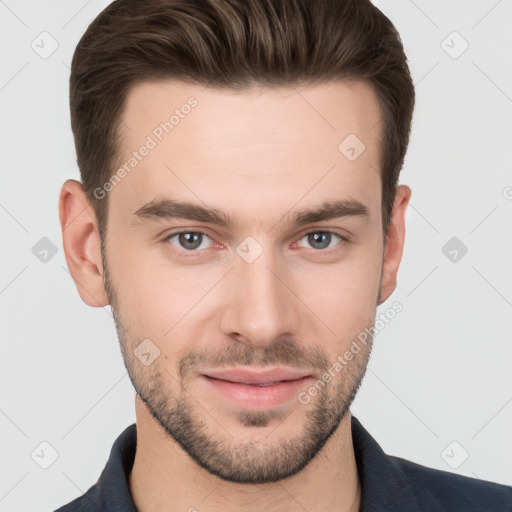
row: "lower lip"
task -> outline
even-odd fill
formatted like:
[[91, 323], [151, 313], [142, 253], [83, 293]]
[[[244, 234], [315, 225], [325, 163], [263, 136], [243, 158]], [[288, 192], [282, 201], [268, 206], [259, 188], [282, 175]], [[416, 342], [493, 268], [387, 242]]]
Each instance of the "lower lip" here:
[[284, 381], [268, 386], [257, 386], [231, 382], [213, 378], [203, 375], [204, 380], [215, 390], [232, 402], [239, 406], [259, 410], [264, 410], [273, 408], [287, 402], [292, 398], [297, 396], [308, 384], [312, 377], [306, 377], [290, 381]]

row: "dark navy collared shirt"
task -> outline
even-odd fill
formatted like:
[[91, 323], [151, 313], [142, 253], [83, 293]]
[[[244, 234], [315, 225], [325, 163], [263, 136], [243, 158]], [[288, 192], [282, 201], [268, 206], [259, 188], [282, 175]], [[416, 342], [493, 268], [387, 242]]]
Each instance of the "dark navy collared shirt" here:
[[[361, 504], [359, 512], [512, 512], [512, 486], [497, 484], [426, 467], [398, 457], [387, 455], [356, 418], [352, 414], [351, 421], [353, 442], [358, 472], [361, 484]], [[124, 430], [114, 443], [107, 463], [98, 480], [85, 494], [54, 512], [138, 512], [130, 495], [128, 476], [133, 466], [137, 443], [136, 425], [132, 424]]]

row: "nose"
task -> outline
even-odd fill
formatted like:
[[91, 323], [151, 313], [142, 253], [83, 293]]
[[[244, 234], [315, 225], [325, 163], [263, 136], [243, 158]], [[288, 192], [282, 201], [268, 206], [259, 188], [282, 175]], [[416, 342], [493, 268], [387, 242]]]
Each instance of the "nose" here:
[[235, 258], [234, 268], [227, 277], [225, 293], [226, 293], [220, 326], [222, 331], [225, 335], [251, 345], [255, 348], [262, 348], [270, 344], [280, 336], [286, 335], [291, 336], [295, 335], [299, 329], [300, 323], [300, 302], [293, 294], [290, 274], [286, 269], [284, 262], [279, 262], [271, 250], [266, 250], [254, 261], [249, 263], [240, 258]]

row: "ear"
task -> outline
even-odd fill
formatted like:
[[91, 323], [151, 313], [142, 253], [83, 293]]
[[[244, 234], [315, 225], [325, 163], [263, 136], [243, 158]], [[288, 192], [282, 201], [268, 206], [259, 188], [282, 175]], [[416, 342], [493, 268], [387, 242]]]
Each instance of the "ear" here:
[[397, 186], [396, 192], [387, 234], [387, 240], [382, 268], [381, 285], [378, 306], [386, 301], [396, 288], [397, 280], [397, 273], [402, 256], [405, 239], [405, 217], [406, 211], [412, 192], [408, 186], [404, 185]]
[[99, 233], [97, 227], [97, 222], [94, 210], [88, 199], [81, 183], [75, 180], [67, 180], [61, 188], [59, 200], [59, 216], [61, 225], [64, 251], [67, 264], [80, 296], [85, 303], [93, 307], [103, 307], [109, 303], [104, 286]]

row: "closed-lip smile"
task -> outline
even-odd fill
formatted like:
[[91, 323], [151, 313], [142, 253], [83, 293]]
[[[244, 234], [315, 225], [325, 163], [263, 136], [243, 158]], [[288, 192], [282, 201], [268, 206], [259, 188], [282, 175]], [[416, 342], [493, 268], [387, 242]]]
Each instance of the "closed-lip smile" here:
[[295, 370], [287, 368], [277, 368], [270, 370], [261, 371], [246, 369], [224, 369], [207, 371], [203, 374], [208, 377], [235, 383], [258, 385], [267, 385], [284, 381], [291, 381], [305, 378], [311, 376], [311, 372]]

